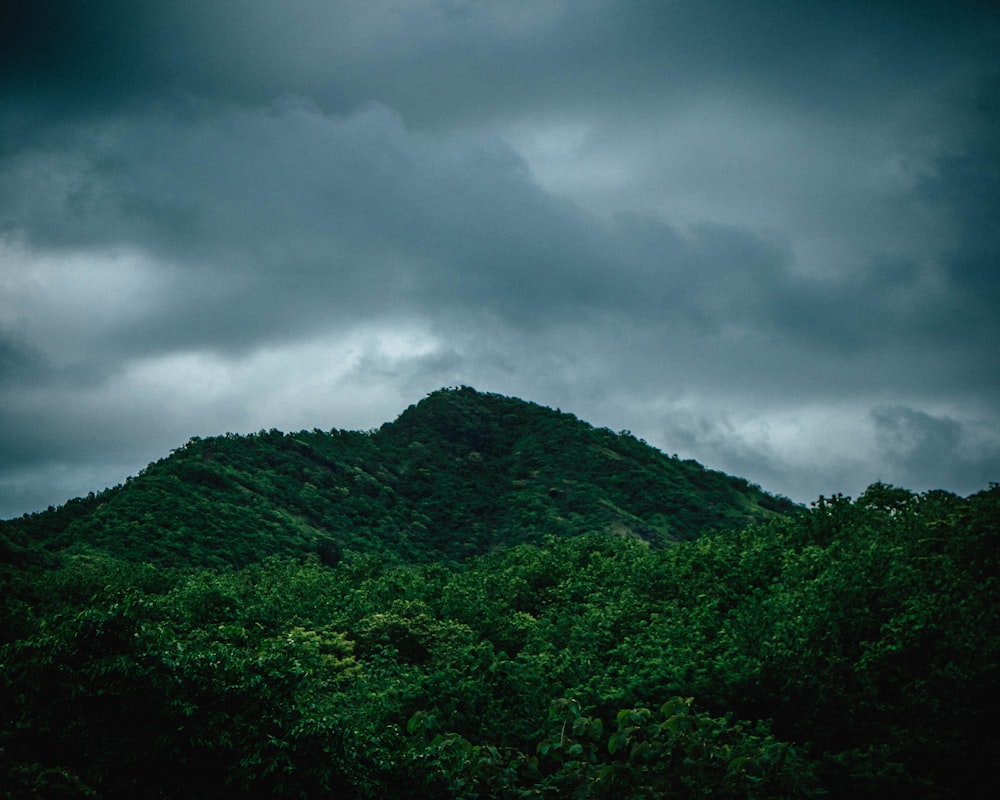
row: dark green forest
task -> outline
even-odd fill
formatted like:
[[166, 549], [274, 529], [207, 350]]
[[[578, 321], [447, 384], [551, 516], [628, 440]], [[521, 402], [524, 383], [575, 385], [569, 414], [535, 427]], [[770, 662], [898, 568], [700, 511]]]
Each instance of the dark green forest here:
[[738, 479], [659, 452], [627, 433], [595, 428], [566, 413], [462, 387], [436, 392], [377, 430], [254, 434], [193, 440], [118, 487], [0, 525], [0, 796], [124, 798], [336, 797], [355, 798], [969, 798], [994, 796], [1000, 688], [1000, 486], [967, 497], [874, 484], [856, 499], [835, 495], [803, 508]]

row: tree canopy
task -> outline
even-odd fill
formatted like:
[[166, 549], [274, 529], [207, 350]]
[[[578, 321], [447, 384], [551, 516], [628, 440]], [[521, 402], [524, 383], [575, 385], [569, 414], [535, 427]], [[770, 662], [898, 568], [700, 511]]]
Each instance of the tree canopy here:
[[[557, 454], [527, 443], [513, 422], [493, 426], [483, 407], [529, 413], [517, 402], [460, 393], [470, 423], [462, 429], [433, 412], [454, 396], [434, 396], [376, 433], [303, 436], [274, 433], [194, 442], [122, 488], [7, 527], [6, 566], [0, 569], [0, 796], [127, 798], [345, 797], [350, 798], [923, 798], [982, 797], [993, 787], [1000, 660], [1000, 486], [966, 497], [875, 484], [856, 499], [834, 496], [782, 515], [738, 500], [725, 526], [713, 511], [701, 536], [675, 537], [651, 522], [659, 503], [590, 478], [605, 469], [596, 450], [590, 465], [554, 473]], [[357, 539], [335, 540], [336, 558], [283, 536], [257, 554], [270, 529], [213, 535], [210, 526], [190, 528], [191, 560], [179, 542], [172, 564], [161, 541], [147, 549], [115, 540], [109, 507], [136, 487], [165, 496], [148, 510], [152, 520], [215, 484], [203, 477], [178, 491], [179, 470], [217, 464], [235, 494], [255, 472], [234, 467], [263, 440], [267, 455], [292, 454], [265, 484], [302, 491], [302, 466], [325, 456], [351, 492], [392, 510], [384, 494], [455, 498], [454, 510], [423, 505], [427, 530], [394, 540], [376, 537], [377, 519]], [[593, 429], [555, 411], [531, 411], [577, 434], [584, 447], [608, 448], [645, 488], [676, 465], [630, 437]], [[493, 520], [538, 520], [538, 528], [495, 542], [483, 535], [451, 545], [437, 526], [479, 514]], [[691, 468], [688, 475], [724, 494], [746, 485]], [[409, 451], [411, 459], [382, 473], [373, 454]], [[523, 492], [500, 495], [511, 508], [493, 509], [489, 486]], [[551, 502], [533, 518], [515, 505]], [[738, 497], [765, 497], [751, 487]]]

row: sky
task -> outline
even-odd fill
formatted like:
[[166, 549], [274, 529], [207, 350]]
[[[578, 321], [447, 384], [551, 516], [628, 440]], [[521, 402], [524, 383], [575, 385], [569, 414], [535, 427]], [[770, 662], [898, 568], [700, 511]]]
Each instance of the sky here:
[[856, 496], [873, 482], [970, 494], [1000, 480], [1000, 6], [993, 2], [621, 0], [171, 0], [0, 0], [0, 518], [14, 517], [118, 484], [193, 437], [276, 429], [374, 429], [439, 387], [466, 385], [555, 407], [805, 503], [838, 493]]

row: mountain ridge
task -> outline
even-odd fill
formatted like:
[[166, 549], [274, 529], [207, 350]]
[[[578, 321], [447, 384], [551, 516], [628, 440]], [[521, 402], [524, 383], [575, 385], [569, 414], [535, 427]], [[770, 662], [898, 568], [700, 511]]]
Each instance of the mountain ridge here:
[[118, 486], [45, 512], [0, 522], [6, 561], [31, 560], [24, 552], [40, 544], [48, 554], [100, 551], [122, 558], [172, 566], [240, 567], [268, 555], [303, 556], [314, 552], [324, 563], [334, 563], [347, 553], [370, 553], [398, 562], [458, 561], [502, 547], [540, 540], [546, 534], [574, 535], [597, 532], [634, 536], [656, 546], [693, 538], [703, 531], [742, 525], [795, 512], [796, 505], [743, 480], [664, 453], [626, 433], [595, 427], [571, 414], [519, 399], [460, 386], [434, 391], [379, 428], [368, 431], [262, 431], [256, 434], [194, 438]]

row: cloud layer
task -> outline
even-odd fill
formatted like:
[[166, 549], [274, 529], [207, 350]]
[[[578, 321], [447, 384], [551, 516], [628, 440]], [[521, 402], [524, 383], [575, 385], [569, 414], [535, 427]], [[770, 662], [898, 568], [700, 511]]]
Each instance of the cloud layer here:
[[19, 514], [119, 481], [191, 436], [262, 428], [372, 427], [438, 386], [464, 383], [557, 406], [805, 501], [838, 491], [855, 494], [874, 480], [971, 492], [1000, 477], [1000, 182], [1000, 18], [993, 4], [866, 4], [526, 2], [243, 3], [133, 3], [7, 2], [0, 63], [0, 516]]

